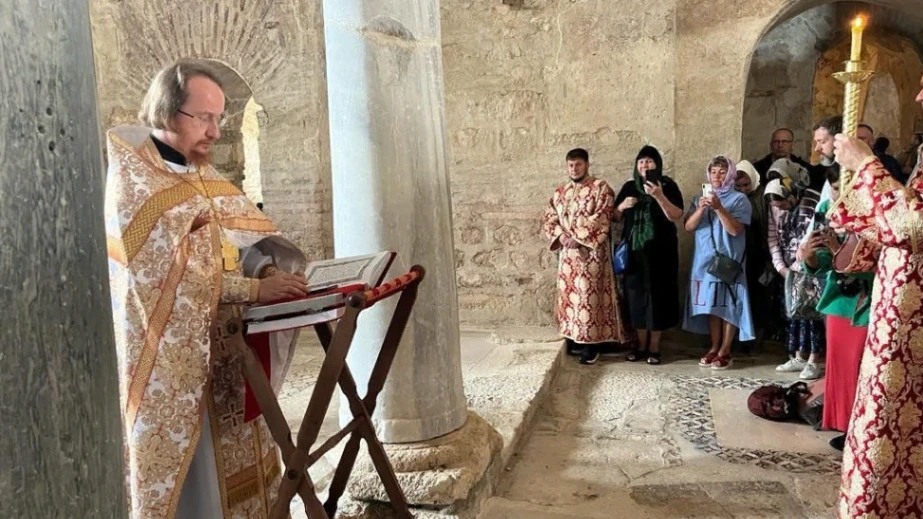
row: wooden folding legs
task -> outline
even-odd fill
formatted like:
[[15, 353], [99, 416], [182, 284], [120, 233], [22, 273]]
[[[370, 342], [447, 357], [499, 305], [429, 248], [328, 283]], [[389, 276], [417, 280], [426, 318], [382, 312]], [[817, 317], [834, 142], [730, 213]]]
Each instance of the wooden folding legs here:
[[[417, 285], [415, 284], [402, 293], [387, 331], [378, 357], [370, 375], [365, 398], [360, 400], [356, 385], [347, 366], [340, 378], [340, 386], [346, 398], [355, 421], [360, 420], [361, 424], [357, 430], [352, 433], [335, 471], [324, 507], [331, 518], [335, 515], [339, 499], [344, 492], [359, 451], [361, 439], [365, 439], [369, 450], [369, 454], [388, 495], [391, 505], [400, 517], [411, 517], [403, 492], [396, 478], [393, 468], [375, 431], [371, 419], [377, 400], [378, 395], [384, 386], [416, 298]], [[316, 327], [319, 340], [326, 350], [334, 346], [336, 338], [332, 342], [329, 325]]]
[[[291, 439], [291, 432], [268, 380], [253, 352], [245, 346], [242, 353], [244, 374], [249, 382], [274, 439], [280, 447], [285, 466], [277, 498], [273, 504], [270, 515], [271, 519], [281, 519], [288, 516], [291, 501], [296, 493], [302, 497], [309, 519], [329, 519], [334, 516], [359, 452], [360, 440], [365, 439], [374, 466], [383, 483], [392, 507], [400, 518], [410, 519], [411, 515], [404, 495], [371, 420], [377, 397], [383, 388], [416, 298], [418, 284], [423, 276], [423, 269], [415, 266], [411, 273], [368, 292], [349, 296], [345, 313], [333, 333], [328, 323], [314, 326], [326, 355], [295, 442]], [[400, 292], [400, 297], [369, 379], [366, 395], [360, 399], [355, 381], [346, 363], [346, 358], [355, 334], [358, 317], [361, 311], [382, 299]], [[333, 477], [326, 503], [321, 504], [307, 469], [348, 435], [349, 439]], [[351, 421], [314, 451], [309, 451], [317, 439], [325, 416], [338, 385], [346, 399], [353, 417]]]

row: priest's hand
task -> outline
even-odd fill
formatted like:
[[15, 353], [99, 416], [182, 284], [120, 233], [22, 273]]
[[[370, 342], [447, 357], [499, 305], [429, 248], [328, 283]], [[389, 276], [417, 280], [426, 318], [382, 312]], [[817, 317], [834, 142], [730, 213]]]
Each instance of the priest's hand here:
[[842, 167], [850, 171], [856, 171], [866, 159], [874, 155], [872, 151], [866, 143], [854, 137], [850, 137], [844, 134], [838, 134], [835, 138], [835, 150], [836, 162]]
[[307, 295], [307, 286], [305, 277], [281, 272], [264, 279], [260, 281], [258, 300], [259, 303], [269, 303], [281, 300], [302, 297]]

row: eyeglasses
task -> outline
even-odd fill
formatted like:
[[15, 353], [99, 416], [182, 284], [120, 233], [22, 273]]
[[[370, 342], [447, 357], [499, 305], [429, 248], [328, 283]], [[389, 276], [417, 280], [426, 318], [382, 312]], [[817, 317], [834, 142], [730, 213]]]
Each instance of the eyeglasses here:
[[224, 115], [217, 116], [213, 115], [193, 115], [178, 108], [177, 112], [188, 117], [195, 119], [204, 124], [209, 125], [215, 125], [218, 129], [224, 128], [227, 122], [227, 117]]
[[772, 139], [771, 144], [789, 144], [793, 143], [793, 140], [773, 140]]

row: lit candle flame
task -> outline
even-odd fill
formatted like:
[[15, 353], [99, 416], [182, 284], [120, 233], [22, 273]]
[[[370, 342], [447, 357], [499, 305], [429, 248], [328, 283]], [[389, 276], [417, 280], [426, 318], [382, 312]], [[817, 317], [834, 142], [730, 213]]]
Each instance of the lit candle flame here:
[[862, 37], [865, 26], [865, 19], [862, 15], [856, 17], [852, 25], [852, 41], [850, 57], [850, 61], [861, 61]]

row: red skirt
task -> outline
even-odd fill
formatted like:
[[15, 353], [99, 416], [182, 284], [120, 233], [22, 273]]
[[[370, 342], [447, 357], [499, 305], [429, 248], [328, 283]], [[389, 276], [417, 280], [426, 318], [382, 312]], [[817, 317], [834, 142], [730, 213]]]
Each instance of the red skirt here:
[[847, 431], [855, 399], [860, 366], [867, 336], [867, 327], [857, 327], [852, 325], [850, 319], [834, 316], [826, 316], [826, 342], [827, 346], [826, 359], [825, 389], [822, 425], [825, 430]]

